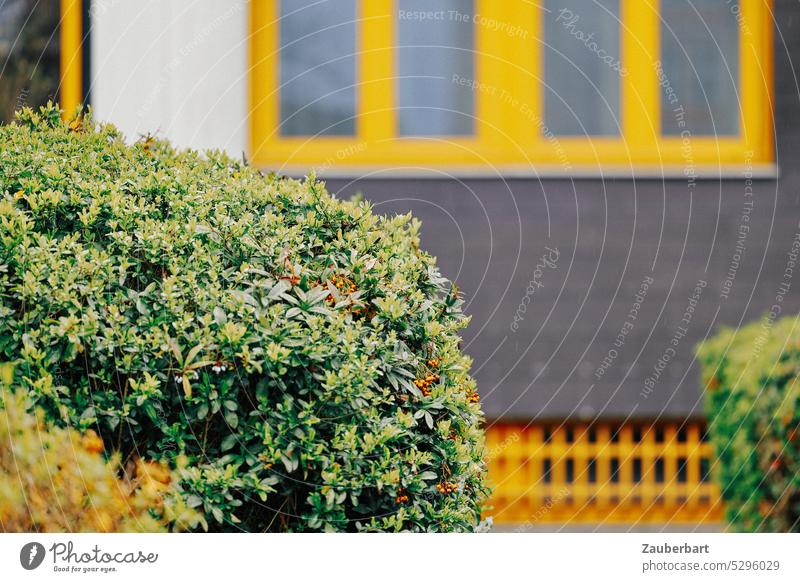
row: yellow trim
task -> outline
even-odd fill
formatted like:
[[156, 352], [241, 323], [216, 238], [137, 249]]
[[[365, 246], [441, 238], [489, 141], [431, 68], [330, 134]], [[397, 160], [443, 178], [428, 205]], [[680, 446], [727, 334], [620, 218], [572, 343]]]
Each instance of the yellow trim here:
[[392, 49], [395, 43], [391, 0], [373, 0], [361, 3], [359, 24], [360, 40], [357, 51], [361, 58], [358, 64], [357, 91], [358, 116], [356, 126], [357, 134], [370, 142], [378, 142], [391, 139], [395, 135], [394, 94], [393, 87], [394, 55]]
[[300, 167], [332, 171], [350, 168], [435, 168], [453, 170], [479, 168], [502, 171], [504, 167], [544, 167], [601, 172], [608, 167], [685, 169], [689, 165], [696, 171], [770, 164], [773, 160], [771, 104], [772, 98], [771, 0], [741, 0], [740, 55], [741, 134], [732, 138], [692, 135], [688, 146], [681, 137], [661, 137], [661, 90], [654, 65], [660, 57], [660, 33], [659, 0], [620, 0], [622, 66], [630, 73], [620, 79], [622, 137], [569, 137], [548, 135], [543, 120], [543, 18], [541, 4], [522, 0], [474, 0], [481, 21], [475, 24], [475, 61], [477, 86], [475, 90], [476, 132], [475, 137], [400, 138], [396, 136], [395, 93], [395, 18], [398, 0], [360, 0], [358, 4], [357, 120], [355, 137], [281, 137], [278, 130], [278, 0], [254, 0], [251, 4], [251, 159], [258, 165], [281, 170]]
[[277, 21], [277, 2], [270, 0], [254, 0], [250, 5], [250, 107], [251, 113], [250, 154], [253, 161], [266, 159], [269, 155], [266, 146], [278, 124], [278, 106], [277, 93], [279, 84], [277, 52], [278, 48]]
[[543, 57], [542, 6], [534, 2], [512, 0], [507, 2], [476, 2], [476, 14], [487, 24], [476, 24], [476, 80], [479, 86], [475, 91], [479, 119], [475, 125], [483, 130], [478, 135], [480, 150], [477, 165], [491, 172], [505, 172], [513, 165], [549, 164], [553, 166], [563, 166], [560, 144], [544, 138], [543, 107], [544, 93], [540, 90], [544, 83], [543, 70], [540, 64]]
[[622, 62], [627, 75], [621, 77], [620, 106], [623, 133], [631, 149], [657, 152], [660, 130], [660, 117], [661, 99], [656, 72], [653, 64], [660, 59], [660, 24], [658, 0], [620, 0], [620, 16], [622, 23], [620, 34]]
[[[608, 423], [593, 424], [529, 425], [495, 424], [487, 428], [487, 459], [493, 495], [486, 513], [498, 523], [532, 527], [549, 523], [575, 524], [586, 523], [624, 524], [662, 523], [683, 524], [720, 523], [722, 519], [722, 504], [717, 484], [701, 475], [701, 462], [707, 463], [710, 470], [714, 468], [712, 444], [701, 439], [703, 427], [699, 422], [688, 422], [683, 425], [677, 423], [616, 425]], [[550, 478], [545, 478], [545, 462], [551, 463]], [[612, 479], [612, 461], [617, 463], [617, 478]], [[633, 471], [636, 464], [640, 473], [638, 482]], [[619, 435], [615, 442], [611, 437], [617, 430]], [[685, 463], [685, 470], [679, 473], [679, 467]], [[635, 433], [642, 435], [636, 442]], [[592, 443], [590, 429], [595, 436]]]
[[[742, 22], [740, 77], [741, 92], [743, 101], [741, 126], [742, 130], [742, 140], [749, 151], [763, 149], [765, 155], [772, 159], [773, 153], [773, 143], [771, 129], [773, 125], [773, 71], [774, 61], [772, 51], [772, 35], [771, 0], [742, 0], [741, 5]], [[760, 90], [764, 86], [768, 87], [769, 91]]]
[[60, 106], [66, 115], [71, 115], [82, 102], [83, 98], [82, 93], [82, 0], [61, 0], [60, 7]]

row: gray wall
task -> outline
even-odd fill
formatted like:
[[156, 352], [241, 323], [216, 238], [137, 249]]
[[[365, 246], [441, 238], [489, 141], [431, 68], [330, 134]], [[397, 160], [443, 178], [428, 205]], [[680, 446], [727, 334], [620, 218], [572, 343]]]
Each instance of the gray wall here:
[[[439, 258], [440, 268], [462, 288], [473, 322], [464, 335], [464, 348], [475, 360], [473, 368], [487, 415], [494, 419], [625, 417], [680, 417], [702, 414], [697, 364], [692, 359], [693, 346], [723, 324], [736, 326], [759, 318], [774, 305], [782, 281], [791, 285], [781, 305], [783, 314], [796, 313], [800, 307], [800, 271], [784, 279], [784, 271], [800, 219], [800, 112], [795, 64], [800, 58], [800, 2], [776, 0], [776, 148], [780, 179], [754, 181], [750, 197], [745, 179], [701, 180], [690, 190], [685, 180], [453, 179], [330, 180], [329, 189], [343, 197], [361, 191], [383, 213], [412, 212], [423, 221], [423, 247]], [[689, 325], [681, 324], [694, 288], [701, 280], [706, 282]], [[653, 278], [635, 321], [627, 316], [646, 277]], [[532, 278], [537, 281], [525, 312], [514, 330], [512, 323]], [[535, 271], [547, 246], [558, 251], [558, 260]], [[644, 383], [665, 355], [672, 356], [647, 391]], [[603, 374], [598, 377], [597, 370], [613, 348], [618, 352]], [[626, 321], [632, 323], [621, 347], [613, 345]], [[743, 223], [747, 200], [753, 200], [749, 223]], [[750, 226], [746, 236], [739, 237], [741, 223]], [[739, 251], [743, 251], [738, 267], [730, 267]], [[688, 331], [680, 338], [679, 326]]]

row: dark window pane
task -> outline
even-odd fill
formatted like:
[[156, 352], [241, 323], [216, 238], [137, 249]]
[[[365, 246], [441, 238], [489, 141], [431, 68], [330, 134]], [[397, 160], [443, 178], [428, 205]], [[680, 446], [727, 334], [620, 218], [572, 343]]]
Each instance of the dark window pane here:
[[552, 463], [550, 459], [544, 459], [542, 468], [543, 470], [543, 483], [551, 483], [552, 476], [551, 473], [552, 467]]
[[280, 114], [282, 135], [351, 135], [355, 134], [356, 8], [355, 0], [280, 0]]
[[545, 82], [545, 124], [553, 133], [563, 135], [618, 135], [620, 78], [625, 71], [621, 63], [619, 9], [619, 0], [545, 0], [544, 21], [545, 43], [544, 50]]
[[710, 460], [707, 458], [700, 458], [700, 467], [701, 479], [703, 482], [707, 482], [711, 480], [710, 467]]
[[678, 464], [677, 481], [680, 483], [687, 483], [687, 459], [684, 457], [680, 457], [678, 460]]
[[574, 479], [574, 459], [567, 459], [565, 463], [566, 483], [573, 483]]
[[739, 28], [737, 22], [740, 2], [713, 0], [668, 0], [661, 3], [662, 18], [661, 33], [662, 72], [660, 81], [662, 86], [662, 133], [666, 135], [680, 135], [684, 130], [693, 134], [716, 135], [736, 135], [739, 129], [738, 81], [739, 59]]
[[474, 8], [472, 0], [399, 0], [397, 17], [398, 101], [398, 131], [400, 136], [445, 135], [471, 135], [474, 131], [474, 92], [471, 88], [474, 78]]
[[611, 483], [619, 483], [619, 474], [620, 466], [618, 458], [612, 458], [610, 466], [610, 474], [611, 472], [610, 479]]
[[641, 482], [642, 478], [642, 463], [641, 459], [633, 459], [633, 479], [635, 483]]
[[659, 457], [655, 461], [655, 481], [658, 483], [663, 483], [665, 480], [665, 464], [664, 459]]

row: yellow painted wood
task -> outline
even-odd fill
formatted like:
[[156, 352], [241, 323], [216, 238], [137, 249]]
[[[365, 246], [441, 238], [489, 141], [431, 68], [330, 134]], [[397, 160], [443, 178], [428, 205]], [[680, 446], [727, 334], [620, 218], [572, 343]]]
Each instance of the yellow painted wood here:
[[667, 504], [672, 504], [676, 505], [681, 503], [680, 498], [686, 496], [686, 488], [684, 484], [678, 481], [678, 474], [679, 460], [681, 457], [681, 447], [677, 441], [677, 427], [674, 425], [663, 427], [663, 435], [664, 441], [663, 446], [657, 446], [658, 451], [664, 460], [664, 478], [665, 482], [668, 486], [664, 488], [663, 495]]
[[[710, 444], [701, 440], [702, 424], [693, 420], [688, 423], [663, 423], [658, 427], [664, 438], [656, 438], [656, 426], [633, 422], [622, 426], [609, 423], [596, 424], [530, 425], [495, 424], [487, 428], [487, 460], [494, 493], [487, 512], [497, 523], [529, 525], [540, 523], [608, 523], [613, 524], [668, 523], [696, 524], [721, 522], [722, 508], [717, 485], [701, 480], [700, 459], [712, 459], [713, 451]], [[678, 482], [679, 458], [687, 458], [686, 483]], [[611, 483], [611, 459], [619, 459], [619, 483]], [[588, 476], [588, 460], [595, 459], [598, 479], [591, 483]], [[633, 464], [635, 459], [641, 459], [642, 482], [634, 482]], [[543, 462], [548, 459], [552, 464], [550, 484], [544, 481], [542, 473]], [[656, 480], [656, 462], [659, 458], [664, 460], [663, 480]], [[574, 483], [568, 483], [566, 467], [570, 459], [574, 464]], [[683, 425], [687, 442], [678, 442], [678, 432]], [[595, 442], [589, 442], [588, 428], [595, 429]], [[574, 442], [569, 443], [567, 437], [569, 430], [574, 434]], [[618, 431], [618, 442], [612, 442], [612, 435]], [[634, 432], [641, 435], [640, 443], [635, 441]], [[547, 431], [552, 435], [548, 443], [545, 437]]]
[[611, 431], [609, 425], [593, 426], [597, 436], [593, 451], [593, 455], [597, 466], [597, 476], [596, 495], [599, 508], [607, 508], [610, 504], [611, 489], [612, 485], [610, 482], [611, 476], [611, 458], [615, 452], [613, 446], [610, 442], [610, 437]]
[[655, 432], [653, 427], [648, 427], [642, 431], [642, 442], [639, 447], [641, 452], [640, 454], [642, 461], [642, 502], [646, 505], [652, 505], [655, 501], [657, 488], [656, 485], [656, 476], [655, 463], [656, 457], [655, 438]]
[[616, 447], [617, 455], [620, 464], [619, 479], [616, 489], [616, 496], [615, 494], [616, 506], [611, 515], [618, 511], [621, 503], [622, 508], [627, 507], [631, 502], [628, 495], [639, 488], [639, 484], [634, 482], [634, 474], [633, 470], [634, 460], [633, 455], [636, 449], [633, 439], [633, 426], [627, 425], [620, 428], [619, 431], [618, 442]]
[[59, 89], [60, 101], [60, 106], [66, 116], [71, 116], [82, 102], [82, 0], [61, 0], [60, 5], [60, 85]]
[[361, 3], [358, 27], [360, 43], [358, 50], [359, 56], [356, 98], [356, 108], [358, 115], [356, 126], [357, 139], [363, 142], [363, 147], [371, 148], [394, 137], [396, 133], [395, 96], [395, 68], [394, 57], [395, 35], [394, 2], [390, 0], [371, 0]]
[[495, 106], [493, 110], [481, 112], [492, 115], [489, 121], [480, 122], [495, 128], [492, 136], [512, 162], [515, 158], [526, 163], [533, 163], [529, 157], [535, 143], [545, 144], [542, 133], [543, 124], [541, 98], [543, 94], [539, 89], [543, 82], [541, 19], [541, 6], [526, 0], [511, 0], [502, 2], [483, 2], [482, 10], [496, 22], [507, 23], [514, 28], [503, 29], [499, 27], [493, 32], [484, 30], [484, 36], [491, 34], [494, 41], [494, 49], [487, 58], [481, 58], [477, 79], [480, 83], [485, 79], [487, 85], [481, 85], [484, 101], [492, 101]]
[[621, 0], [621, 28], [620, 33], [622, 61], [625, 74], [621, 76], [621, 101], [622, 123], [625, 140], [631, 149], [645, 149], [657, 154], [660, 129], [660, 119], [661, 99], [655, 65], [660, 59], [659, 32], [660, 21], [658, 0]]
[[268, 146], [277, 139], [279, 120], [279, 103], [278, 99], [279, 85], [278, 54], [279, 47], [278, 10], [277, 2], [272, 0], [254, 0], [250, 5], [250, 40], [249, 44], [250, 76], [250, 159], [258, 165], [271, 157]]
[[[772, 21], [770, 17], [772, 0], [740, 0], [740, 93], [742, 114], [741, 118], [742, 140], [748, 157], [750, 151], [757, 151], [766, 147], [772, 152], [771, 131], [772, 123], [773, 57], [771, 48], [772, 44]], [[767, 86], [767, 91], [760, 90]]]
[[700, 494], [697, 484], [701, 483], [701, 472], [700, 468], [702, 456], [701, 441], [701, 429], [697, 424], [693, 424], [686, 427], [687, 438], [686, 449], [688, 463], [687, 466], [687, 482], [689, 486], [689, 504], [694, 505], [699, 504]]
[[543, 13], [541, 4], [522, 0], [476, 0], [475, 51], [476, 78], [472, 80], [476, 101], [476, 137], [399, 138], [396, 134], [395, 95], [396, 89], [395, 21], [398, 8], [396, 0], [362, 0], [359, 4], [359, 46], [356, 136], [352, 137], [282, 138], [278, 133], [278, 33], [276, 0], [256, 0], [251, 3], [251, 157], [256, 164], [274, 169], [303, 167], [346, 168], [395, 167], [501, 170], [506, 167], [581, 169], [600, 172], [607, 167], [681, 168], [689, 174], [701, 168], [740, 168], [745, 164], [768, 164], [774, 160], [772, 141], [772, 91], [771, 0], [742, 0], [740, 38], [741, 135], [730, 137], [692, 136], [688, 139], [660, 136], [661, 93], [654, 65], [660, 57], [658, 0], [622, 0], [620, 37], [623, 66], [628, 74], [621, 78], [622, 137], [554, 137], [543, 122]]
[[572, 496], [574, 487], [566, 481], [566, 462], [568, 458], [572, 458], [569, 448], [566, 443], [564, 425], [560, 425], [553, 430], [551, 439], [549, 444], [545, 445], [545, 449], [551, 462], [551, 482], [547, 489], [547, 495], [551, 498], [555, 497], [558, 491], [556, 487], [559, 484], [569, 491], [569, 495]]
[[589, 444], [587, 438], [585, 425], [576, 425], [573, 427], [575, 442], [572, 448], [572, 453], [574, 469], [574, 500], [577, 506], [581, 507], [588, 502], [594, 488], [590, 488], [588, 472]]

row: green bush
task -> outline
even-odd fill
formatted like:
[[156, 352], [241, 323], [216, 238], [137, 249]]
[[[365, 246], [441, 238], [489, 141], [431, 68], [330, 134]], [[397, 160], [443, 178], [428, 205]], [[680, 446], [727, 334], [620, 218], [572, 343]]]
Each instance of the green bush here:
[[336, 200], [312, 177], [303, 182], [263, 174], [218, 152], [178, 151], [148, 135], [129, 147], [115, 128], [79, 118], [63, 124], [55, 107], [18, 113], [16, 124], [0, 128], [0, 358], [17, 361], [17, 379], [51, 418], [83, 430], [94, 428], [113, 451], [171, 462], [183, 455], [191, 461], [181, 472], [187, 503], [205, 513], [210, 529], [258, 531], [475, 530], [485, 496], [482, 417], [467, 357], [460, 352], [458, 331], [466, 324], [457, 291], [439, 274], [432, 257], [418, 249], [418, 222], [405, 215], [389, 218], [374, 215], [367, 204]]
[[717, 454], [718, 465], [714, 471], [719, 482], [726, 507], [726, 517], [732, 529], [739, 531], [800, 531], [800, 386], [797, 381], [800, 370], [800, 319], [792, 317], [775, 321], [768, 318], [737, 330], [725, 329], [699, 347], [698, 351], [706, 393], [706, 408], [709, 419], [709, 433]]

